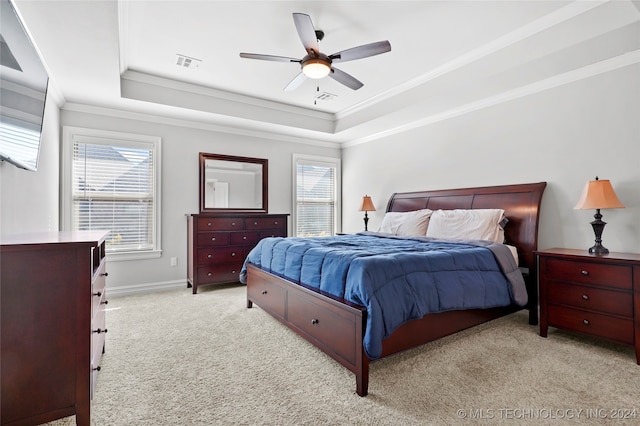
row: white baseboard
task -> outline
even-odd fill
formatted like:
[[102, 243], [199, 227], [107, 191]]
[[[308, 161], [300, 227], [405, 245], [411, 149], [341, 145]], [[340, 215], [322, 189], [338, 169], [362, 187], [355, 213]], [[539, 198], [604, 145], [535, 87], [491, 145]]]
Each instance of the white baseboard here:
[[107, 285], [107, 291], [108, 297], [112, 298], [122, 297], [132, 295], [179, 289], [182, 288], [187, 291], [187, 284], [186, 280], [176, 280], [170, 281], [140, 284], [127, 286], [109, 287]]

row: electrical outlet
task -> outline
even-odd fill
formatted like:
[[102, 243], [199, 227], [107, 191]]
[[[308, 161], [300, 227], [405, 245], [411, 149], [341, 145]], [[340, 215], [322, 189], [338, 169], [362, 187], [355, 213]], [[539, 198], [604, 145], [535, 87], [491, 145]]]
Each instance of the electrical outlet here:
[[176, 265], [177, 267], [177, 257], [171, 257], [170, 262], [171, 266], [175, 267]]

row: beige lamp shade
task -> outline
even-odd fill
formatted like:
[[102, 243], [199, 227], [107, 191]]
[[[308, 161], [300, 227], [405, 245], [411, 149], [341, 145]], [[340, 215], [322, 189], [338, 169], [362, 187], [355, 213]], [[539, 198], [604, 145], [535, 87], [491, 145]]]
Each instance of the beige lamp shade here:
[[359, 211], [376, 211], [375, 207], [370, 196], [365, 195], [362, 199], [362, 203], [359, 209]]
[[620, 201], [615, 193], [609, 180], [599, 180], [596, 176], [596, 180], [592, 180], [586, 183], [580, 198], [574, 209], [598, 209], [621, 208], [625, 207]]

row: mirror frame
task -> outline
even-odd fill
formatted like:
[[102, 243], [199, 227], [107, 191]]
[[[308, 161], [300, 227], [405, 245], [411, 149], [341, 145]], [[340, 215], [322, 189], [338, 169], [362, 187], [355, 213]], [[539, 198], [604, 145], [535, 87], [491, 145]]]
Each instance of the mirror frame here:
[[[262, 213], [264, 214], [268, 212], [268, 160], [259, 158], [246, 157], [207, 153], [199, 152], [199, 181], [200, 203], [200, 213]], [[206, 185], [205, 174], [205, 164], [206, 160], [217, 160], [260, 164], [262, 167], [262, 208], [205, 208], [205, 189]]]

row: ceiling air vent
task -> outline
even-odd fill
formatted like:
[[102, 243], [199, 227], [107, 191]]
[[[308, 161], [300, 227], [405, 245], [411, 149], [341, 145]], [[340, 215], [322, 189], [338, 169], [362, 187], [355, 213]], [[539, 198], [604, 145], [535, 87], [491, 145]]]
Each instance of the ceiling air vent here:
[[319, 93], [315, 98], [315, 100], [320, 101], [329, 101], [334, 99], [338, 96], [337, 95], [326, 92], [321, 92], [323, 93]]
[[185, 68], [194, 69], [198, 68], [202, 61], [202, 60], [194, 58], [179, 54], [177, 54], [177, 58], [176, 65], [180, 66]]

